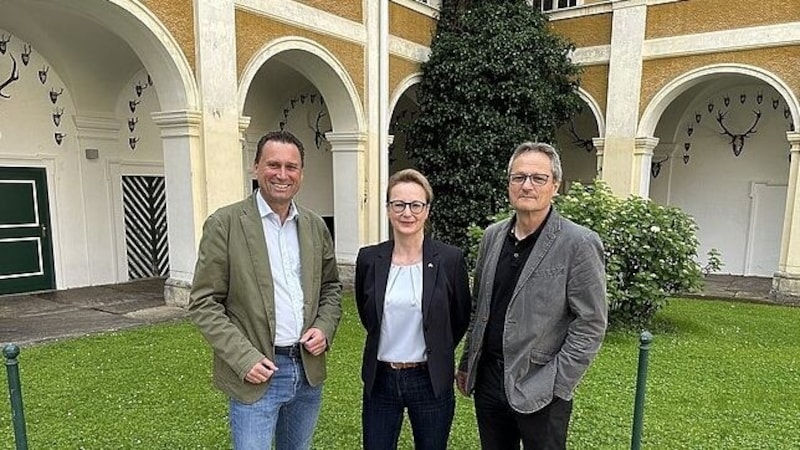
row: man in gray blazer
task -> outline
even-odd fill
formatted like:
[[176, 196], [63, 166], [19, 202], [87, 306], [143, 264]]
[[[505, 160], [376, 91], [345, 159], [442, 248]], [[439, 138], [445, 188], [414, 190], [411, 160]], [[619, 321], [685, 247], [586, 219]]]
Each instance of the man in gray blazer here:
[[473, 311], [464, 351], [456, 377], [458, 389], [465, 395], [473, 394], [482, 449], [518, 449], [521, 441], [525, 449], [565, 449], [574, 390], [601, 346], [607, 323], [606, 289], [603, 246], [597, 234], [560, 216], [550, 203], [562, 179], [561, 161], [557, 152], [551, 145], [526, 142], [515, 149], [508, 166], [508, 196], [515, 215], [487, 228], [479, 247], [473, 287]]
[[213, 374], [215, 385], [230, 398], [230, 426], [235, 450], [271, 448], [274, 441], [278, 450], [310, 449], [321, 401], [322, 384], [326, 376], [325, 352], [331, 343], [341, 315], [341, 289], [331, 236], [321, 217], [295, 203], [293, 199], [302, 182], [304, 155], [302, 143], [291, 133], [281, 131], [265, 134], [258, 143], [254, 169], [260, 189], [243, 201], [221, 208], [207, 219], [200, 244], [189, 307], [190, 316], [210, 344], [214, 354]]

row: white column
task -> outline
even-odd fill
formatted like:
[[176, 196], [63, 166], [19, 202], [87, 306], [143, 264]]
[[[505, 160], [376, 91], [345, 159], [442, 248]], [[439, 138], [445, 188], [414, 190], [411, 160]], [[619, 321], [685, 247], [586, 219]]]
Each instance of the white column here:
[[157, 112], [152, 114], [153, 121], [160, 127], [164, 156], [164, 168], [166, 188], [170, 273], [165, 288], [165, 299], [168, 304], [181, 306], [187, 305], [196, 256], [196, 251], [202, 231], [202, 225], [207, 214], [205, 168], [200, 140], [201, 115], [198, 111], [179, 111]]
[[202, 136], [206, 172], [208, 210], [213, 211], [219, 207], [242, 199], [244, 192], [244, 179], [241, 163], [242, 159], [239, 138], [238, 84], [236, 62], [236, 30], [234, 6], [234, 0], [195, 0], [195, 36], [197, 59], [196, 71], [202, 102]]
[[369, 218], [365, 206], [368, 198], [367, 185], [365, 181], [365, 154], [367, 135], [363, 133], [353, 132], [345, 132], [341, 133], [329, 132], [326, 136], [331, 145], [334, 194], [334, 229], [337, 260], [340, 264], [350, 265], [354, 264], [359, 249], [366, 240], [367, 222]]
[[647, 6], [645, 0], [619, 0], [612, 2], [613, 15], [609, 65], [605, 142], [603, 160], [602, 178], [608, 182], [613, 191], [620, 195], [639, 194], [640, 188], [638, 181], [634, 179], [636, 163], [634, 156], [636, 132], [639, 118], [639, 107], [642, 77], [643, 44], [645, 35]]
[[592, 142], [595, 148], [596, 152], [596, 179], [603, 179], [603, 164], [605, 144], [605, 138], [592, 138]]
[[800, 132], [787, 132], [787, 137], [790, 144], [790, 171], [787, 191], [787, 195], [778, 272], [775, 273], [770, 298], [783, 302], [800, 304]]
[[649, 198], [649, 194], [651, 166], [654, 148], [658, 145], [659, 139], [654, 137], [640, 137], [635, 140], [634, 162], [633, 167], [632, 181], [635, 188], [632, 192], [642, 198]]
[[239, 133], [239, 143], [241, 155], [242, 168], [244, 188], [245, 193], [249, 193], [252, 192], [251, 174], [254, 163], [253, 159], [250, 158], [250, 153], [248, 150], [247, 130], [251, 121], [251, 117], [241, 116], [238, 123]]
[[[122, 198], [114, 198], [116, 179], [110, 178], [107, 172], [110, 161], [108, 155], [116, 153], [116, 146], [120, 144], [119, 132], [122, 126], [120, 120], [110, 117], [78, 115], [73, 117], [76, 129], [79, 148], [79, 159], [80, 181], [82, 188], [82, 212], [72, 211], [85, 219], [83, 223], [87, 250], [85, 255], [71, 254], [71, 258], [85, 257], [88, 269], [85, 275], [88, 279], [87, 285], [95, 285], [127, 281], [127, 266], [120, 261], [126, 261], [124, 227], [119, 235], [116, 225], [117, 220], [123, 221], [122, 215], [117, 217], [114, 210], [115, 202], [122, 202]], [[88, 148], [98, 152], [97, 159], [89, 159], [86, 154]], [[98, 187], [105, 184], [104, 189]]]
[[368, 166], [367, 179], [376, 181], [368, 184], [368, 213], [369, 219], [363, 243], [388, 239], [388, 218], [380, 200], [388, 182], [389, 160], [388, 150], [389, 116], [389, 54], [388, 50], [389, 32], [389, 0], [366, 1], [367, 55], [367, 103], [368, 118], [367, 125], [369, 150], [367, 161]]

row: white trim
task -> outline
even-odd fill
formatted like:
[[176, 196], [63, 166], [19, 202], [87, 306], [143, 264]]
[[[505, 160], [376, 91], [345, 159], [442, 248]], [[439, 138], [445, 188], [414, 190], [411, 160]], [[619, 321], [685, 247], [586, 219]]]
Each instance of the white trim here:
[[34, 209], [35, 222], [31, 223], [11, 224], [0, 224], [0, 229], [7, 228], [13, 228], [36, 227], [40, 226], [40, 217], [38, 207], [38, 193], [36, 188], [36, 184], [34, 180], [24, 180], [4, 179], [0, 179], [0, 184], [30, 184]]
[[335, 36], [342, 39], [362, 44], [368, 39], [365, 24], [355, 22], [334, 14], [291, 0], [235, 0], [235, 7], [244, 11], [268, 17], [300, 28], [309, 29], [328, 35]]
[[97, 113], [97, 115], [90, 115], [84, 114], [72, 116], [79, 139], [92, 139], [118, 141], [120, 137], [119, 132], [121, 128], [121, 122], [115, 118], [107, 116]]
[[[140, 0], [94, 0], [100, 4], [111, 4], [115, 7], [94, 7], [89, 4], [74, 7], [84, 14], [89, 15], [102, 24], [106, 24], [118, 34], [129, 44], [156, 81], [155, 88], [162, 108], [181, 108], [198, 109], [200, 104], [200, 96], [193, 71], [181, 47], [168, 29], [151, 10], [144, 6]], [[130, 14], [137, 23], [119, 21], [120, 9]], [[142, 26], [149, 33], [143, 34]]]
[[602, 111], [597, 101], [584, 89], [579, 87], [577, 91], [579, 96], [588, 106], [595, 119], [598, 130], [599, 138], [605, 138], [605, 119]]
[[[159, 161], [133, 161], [118, 159], [108, 159], [105, 166], [106, 176], [110, 185], [108, 192], [110, 197], [109, 202], [110, 206], [109, 211], [111, 215], [110, 222], [114, 231], [112, 235], [113, 248], [114, 272], [117, 282], [129, 281], [127, 262], [126, 237], [124, 219], [124, 207], [122, 181], [122, 176], [165, 176], [163, 163]], [[166, 225], [170, 228], [171, 222]]]
[[389, 0], [392, 2], [435, 19], [438, 19], [439, 11], [441, 7], [441, 0]]
[[42, 245], [40, 237], [22, 237], [20, 238], [0, 238], [0, 243], [5, 242], [35, 241], [38, 249], [38, 253], [39, 271], [37, 272], [21, 273], [5, 275], [0, 275], [0, 280], [20, 278], [34, 276], [39, 276], [44, 274], [44, 265], [42, 253]]
[[6, 167], [39, 168], [44, 168], [48, 190], [47, 202], [49, 213], [51, 236], [51, 245], [55, 283], [56, 287], [65, 285], [62, 275], [65, 271], [62, 260], [60, 211], [57, 206], [59, 191], [56, 187], [56, 181], [59, 177], [57, 159], [60, 155], [39, 152], [34, 154], [18, 154], [0, 153], [0, 166]]
[[743, 29], [735, 29], [646, 40], [643, 44], [643, 56], [645, 60], [710, 53], [744, 50], [758, 48], [782, 46], [791, 46], [800, 44], [800, 21], [775, 25], [760, 26]]
[[608, 64], [610, 60], [611, 49], [611, 45], [603, 45], [599, 46], [596, 46], [577, 48], [570, 54], [570, 59], [576, 64], [585, 66], [603, 64]]
[[390, 100], [388, 110], [389, 116], [390, 118], [402, 95], [411, 87], [422, 82], [423, 76], [421, 72], [416, 72], [404, 78], [393, 91]]
[[394, 54], [403, 58], [417, 62], [425, 62], [430, 58], [431, 50], [429, 47], [391, 35], [389, 37], [389, 53]]
[[[339, 108], [339, 104], [332, 99], [331, 92], [322, 92], [321, 86], [318, 86], [319, 76], [325, 77], [330, 74], [313, 74], [300, 72], [310, 80], [320, 91], [325, 97], [334, 131], [361, 131], [365, 129], [366, 123], [363, 110], [358, 92], [350, 75], [339, 61], [329, 50], [312, 40], [295, 36], [285, 36], [266, 43], [248, 62], [242, 72], [239, 82], [238, 104], [240, 115], [244, 115], [244, 109], [250, 87], [257, 73], [266, 62], [273, 57], [285, 51], [300, 50], [316, 57], [329, 67], [336, 77], [347, 95], [349, 103], [343, 108]], [[355, 123], [346, 124], [347, 120]]]

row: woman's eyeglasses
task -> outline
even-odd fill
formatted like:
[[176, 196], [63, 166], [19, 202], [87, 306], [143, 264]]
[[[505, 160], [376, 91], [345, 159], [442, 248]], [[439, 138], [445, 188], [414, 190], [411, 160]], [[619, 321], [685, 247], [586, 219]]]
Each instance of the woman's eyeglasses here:
[[387, 202], [387, 206], [389, 206], [393, 212], [397, 214], [402, 214], [405, 210], [407, 206], [413, 214], [420, 214], [428, 204], [420, 201], [406, 202], [398, 200]]

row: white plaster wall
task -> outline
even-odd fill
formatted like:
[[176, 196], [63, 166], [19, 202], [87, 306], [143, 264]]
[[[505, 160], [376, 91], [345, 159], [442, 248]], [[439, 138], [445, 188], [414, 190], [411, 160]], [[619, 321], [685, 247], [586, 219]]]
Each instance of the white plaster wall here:
[[[758, 259], [751, 253], [774, 247], [772, 241], [779, 242], [780, 235], [756, 236], [758, 230], [752, 229], [753, 215], [751, 194], [753, 183], [785, 186], [788, 181], [788, 145], [785, 134], [789, 122], [783, 115], [783, 107], [787, 104], [781, 99], [778, 109], [772, 109], [772, 99], [778, 97], [775, 92], [764, 85], [736, 85], [709, 92], [690, 103], [683, 117], [677, 121], [678, 130], [670, 130], [670, 135], [656, 148], [654, 160], [672, 151], [670, 158], [663, 166], [658, 178], [651, 177], [651, 198], [657, 202], [677, 206], [695, 218], [699, 228], [699, 260], [704, 263], [706, 254], [712, 247], [721, 251], [724, 265], [722, 273], [770, 276], [777, 269], [779, 254], [773, 256], [774, 267], [762, 267], [748, 274], [747, 259]], [[747, 138], [743, 152], [737, 158], [733, 154], [728, 137], [720, 134], [721, 129], [715, 119], [719, 107], [729, 111], [725, 123], [733, 133], [741, 133], [748, 129], [754, 120], [753, 110], [758, 109], [763, 113], [756, 132]], [[684, 142], [691, 142], [689, 163], [683, 163]], [[725, 93], [730, 93], [731, 105], [725, 109], [721, 98]], [[754, 99], [759, 89], [764, 93], [762, 105], [755, 104]], [[707, 113], [708, 100], [713, 100], [715, 105], [714, 113]], [[766, 221], [782, 222], [782, 211]], [[694, 133], [689, 137], [686, 129], [688, 123], [693, 123]], [[740, 104], [739, 93], [747, 93], [746, 104]], [[702, 113], [701, 122], [697, 124], [694, 118], [696, 112]]]
[[[5, 54], [0, 56], [0, 81], [5, 80], [11, 72], [12, 65], [11, 54], [16, 58], [19, 72], [19, 80], [7, 86], [2, 92], [12, 98], [0, 98], [0, 165], [11, 166], [45, 167], [47, 171], [48, 189], [56, 282], [57, 287], [64, 288], [84, 285], [89, 283], [87, 244], [81, 183], [81, 171], [75, 126], [72, 119], [75, 113], [73, 98], [59, 75], [33, 46], [30, 56], [30, 63], [26, 66], [20, 61], [24, 43], [12, 35]], [[60, 125], [56, 128], [52, 117], [55, 107], [63, 108]], [[59, 91], [64, 88], [55, 105], [50, 101], [49, 92], [51, 88]], [[49, 67], [45, 84], [40, 82], [38, 70]], [[57, 144], [54, 138], [56, 132], [66, 133], [61, 145]], [[0, 34], [10, 34], [4, 30], [0, 30]]]
[[[12, 37], [6, 55], [0, 55], [0, 82], [11, 69], [10, 53], [17, 59], [20, 79], [6, 88], [2, 93], [10, 95], [11, 99], [0, 99], [0, 165], [11, 166], [45, 167], [47, 171], [56, 284], [59, 289], [126, 281], [127, 277], [120, 183], [122, 175], [163, 174], [163, 158], [159, 131], [150, 118], [150, 112], [161, 110], [154, 89], [145, 89], [135, 111], [139, 119], [135, 132], [139, 140], [135, 150], [129, 149], [127, 119], [132, 116], [127, 103], [136, 96], [134, 87], [136, 82], [147, 81], [147, 75], [142, 69], [128, 80], [120, 80], [115, 111], [77, 111], [70, 87], [66, 86], [60, 75], [33, 46], [29, 65], [23, 65], [20, 57], [24, 43]], [[63, 86], [64, 90], [53, 105], [49, 96], [50, 90], [60, 91]], [[63, 110], [59, 126], [54, 125], [53, 114], [56, 109]], [[86, 149], [97, 150], [99, 158], [90, 160], [86, 158]], [[48, 67], [46, 82], [41, 84], [38, 71]], [[54, 132], [66, 133], [61, 145], [56, 144]], [[87, 104], [115, 103], [98, 99]]]
[[[159, 127], [152, 121], [151, 114], [161, 109], [154, 85], [158, 81], [151, 79], [153, 85], [148, 85], [148, 73], [142, 68], [122, 85], [117, 97], [115, 115], [121, 125], [117, 134], [117, 141], [108, 146], [107, 153], [103, 158], [108, 185], [108, 193], [110, 209], [108, 216], [113, 238], [112, 244], [109, 248], [114, 252], [105, 256], [113, 260], [114, 274], [117, 281], [128, 281], [122, 186], [122, 177], [139, 175], [150, 176], [164, 176], [163, 150]], [[133, 131], [129, 127], [129, 120], [136, 120]], [[130, 102], [136, 102], [135, 110], [131, 113]], [[142, 86], [141, 95], [137, 94], [136, 85]], [[136, 140], [135, 147], [131, 148], [130, 139]]]

